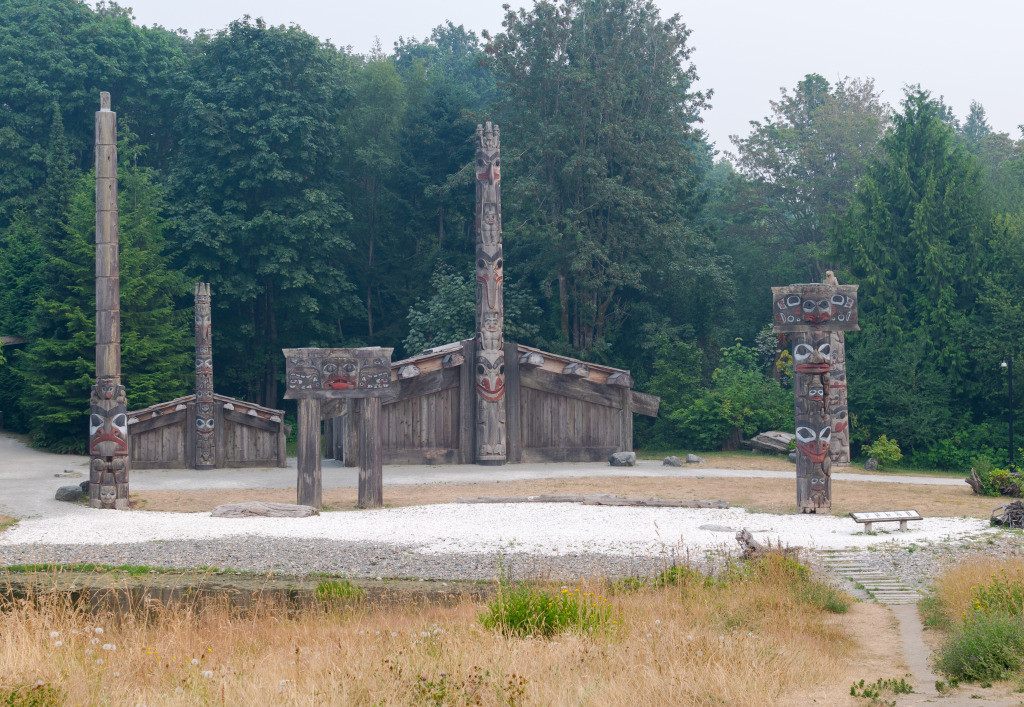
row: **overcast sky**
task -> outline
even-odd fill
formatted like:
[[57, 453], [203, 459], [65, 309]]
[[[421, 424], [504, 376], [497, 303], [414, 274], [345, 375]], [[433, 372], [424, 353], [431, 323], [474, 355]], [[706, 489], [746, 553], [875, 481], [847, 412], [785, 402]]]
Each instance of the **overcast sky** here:
[[[700, 88], [713, 88], [712, 109], [704, 115], [706, 130], [719, 149], [731, 149], [729, 135], [749, 133], [749, 121], [766, 116], [781, 87], [793, 87], [806, 73], [817, 72], [831, 81], [845, 76], [873, 78], [885, 101], [898, 104], [905, 84], [918, 84], [944, 99], [962, 119], [974, 99], [984, 105], [992, 128], [1019, 138], [1018, 125], [1024, 123], [1024, 92], [1019, 81], [1024, 65], [1024, 0], [974, 0], [970, 2], [943, 0], [859, 0], [843, 2], [824, 0], [707, 0], [687, 3], [682, 0], [655, 0], [664, 17], [679, 12], [692, 32], [693, 60], [701, 77]], [[378, 39], [387, 52], [399, 36], [422, 38], [446, 19], [476, 31], [500, 32], [504, 0], [379, 0], [371, 1], [334, 0], [121, 0], [121, 4], [132, 7], [137, 23], [190, 30], [217, 30], [246, 14], [277, 24], [298, 24], [313, 35], [364, 54]], [[532, 1], [508, 0], [513, 7], [532, 6]]]

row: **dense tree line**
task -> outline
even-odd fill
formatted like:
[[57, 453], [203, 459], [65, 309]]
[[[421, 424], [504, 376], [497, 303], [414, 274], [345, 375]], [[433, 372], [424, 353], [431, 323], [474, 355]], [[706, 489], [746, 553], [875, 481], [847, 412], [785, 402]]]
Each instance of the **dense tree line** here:
[[0, 0], [0, 332], [27, 342], [0, 350], [0, 404], [6, 423], [52, 449], [80, 449], [92, 369], [92, 123], [100, 90], [111, 90], [120, 125], [124, 373], [130, 408], [155, 403], [191, 390], [191, 282], [213, 283], [216, 387], [223, 392], [270, 405], [282, 405], [281, 347], [393, 345], [401, 356], [467, 336], [473, 328], [473, 135], [476, 122], [492, 120], [502, 125], [508, 334], [517, 341], [632, 369], [639, 388], [664, 398], [658, 421], [637, 421], [638, 445], [711, 449], [761, 430], [791, 426], [792, 405], [785, 345], [769, 333], [769, 286], [820, 279], [826, 268], [861, 286], [861, 333], [847, 337], [854, 450], [883, 434], [898, 439], [913, 461], [960, 469], [978, 455], [1005, 462], [1006, 381], [998, 362], [1015, 353], [1024, 317], [1019, 263], [1024, 255], [1024, 141], [992, 130], [979, 103], [960, 124], [943, 101], [915, 86], [895, 108], [882, 102], [869, 78], [830, 82], [813, 72], [799, 79], [728, 153], [716, 154], [700, 125], [713, 94], [697, 90], [689, 28], [644, 0], [560, 0], [506, 13], [502, 31], [480, 37], [453, 23], [362, 56], [324, 42], [297, 26], [272, 26], [246, 16], [218, 32], [188, 35], [135, 25], [128, 11], [111, 2], [92, 9], [74, 0]]

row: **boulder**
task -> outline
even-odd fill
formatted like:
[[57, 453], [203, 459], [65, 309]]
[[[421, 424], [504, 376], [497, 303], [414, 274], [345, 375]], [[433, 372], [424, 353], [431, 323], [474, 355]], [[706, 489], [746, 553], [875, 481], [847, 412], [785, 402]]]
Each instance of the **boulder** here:
[[686, 459], [685, 458], [686, 463], [703, 463], [707, 461], [704, 458], [694, 454], [687, 454]]
[[635, 466], [636, 460], [636, 456], [634, 452], [619, 452], [611, 454], [607, 462], [612, 466]]
[[319, 515], [319, 511], [311, 506], [272, 502], [252, 501], [248, 502], [225, 504], [215, 507], [211, 513], [211, 517], [234, 518], [259, 517], [299, 518]]
[[791, 433], [779, 431], [768, 431], [755, 436], [748, 442], [751, 449], [772, 453], [784, 454], [788, 452], [791, 444], [795, 441], [795, 435]]
[[55, 499], [59, 501], [71, 502], [75, 502], [81, 499], [83, 495], [82, 488], [78, 485], [72, 485], [68, 486], [63, 486], [58, 489], [55, 494]]
[[790, 452], [788, 456], [789, 461], [795, 464], [797, 461], [797, 454], [794, 450], [794, 452]]
[[678, 467], [683, 467], [683, 462], [676, 456], [667, 456], [663, 461], [663, 465], [667, 466]]
[[79, 485], [81, 489], [83, 494], [88, 494], [89, 490], [90, 480], [84, 480]]
[[878, 471], [878, 460], [874, 458], [868, 458], [864, 465], [865, 470], [874, 471]]

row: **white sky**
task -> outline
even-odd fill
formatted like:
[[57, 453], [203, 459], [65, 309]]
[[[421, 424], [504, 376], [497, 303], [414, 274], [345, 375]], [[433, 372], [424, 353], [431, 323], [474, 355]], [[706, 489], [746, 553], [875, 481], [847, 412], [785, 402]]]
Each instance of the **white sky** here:
[[[966, 3], [947, 0], [707, 0], [687, 3], [682, 0], [654, 0], [665, 16], [679, 12], [692, 31], [691, 40], [701, 88], [714, 88], [713, 108], [704, 115], [706, 130], [719, 149], [732, 149], [727, 136], [748, 134], [748, 121], [765, 117], [781, 86], [792, 87], [807, 73], [819, 73], [831, 81], [845, 76], [874, 78], [883, 98], [893, 105], [901, 100], [903, 85], [917, 83], [944, 99], [962, 119], [974, 99], [984, 104], [991, 127], [1019, 139], [1018, 125], [1024, 123], [1024, 92], [1019, 84], [1024, 65], [1024, 0], [975, 0]], [[340, 0], [120, 0], [133, 8], [137, 23], [192, 30], [218, 30], [245, 14], [263, 18], [270, 24], [298, 24], [313, 35], [363, 54], [369, 50], [377, 37], [387, 52], [399, 36], [422, 38], [446, 19], [476, 31], [501, 32], [502, 2], [532, 7], [531, 0], [447, 0], [444, 4], [422, 0], [379, 0], [375, 2]]]

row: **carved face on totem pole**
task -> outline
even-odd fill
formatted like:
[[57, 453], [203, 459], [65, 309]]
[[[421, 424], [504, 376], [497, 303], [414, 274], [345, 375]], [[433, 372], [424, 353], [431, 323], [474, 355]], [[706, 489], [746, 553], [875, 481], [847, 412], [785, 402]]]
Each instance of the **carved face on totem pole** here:
[[476, 162], [477, 220], [476, 225], [480, 240], [484, 245], [494, 245], [500, 241], [501, 229], [500, 200], [500, 135], [498, 127], [488, 123], [483, 126], [478, 126]]
[[793, 349], [794, 365], [794, 371], [799, 373], [814, 374], [827, 374], [830, 369], [831, 350], [830, 337], [826, 331], [806, 341], [802, 341], [795, 344]]
[[503, 337], [501, 316], [496, 312], [483, 312], [481, 316], [480, 329], [478, 339], [478, 344], [481, 349], [488, 350], [499, 350], [502, 346], [502, 341]]
[[328, 357], [323, 360], [322, 367], [322, 384], [325, 389], [336, 390], [354, 389], [358, 386], [359, 376], [359, 363], [357, 359], [346, 357]]
[[772, 288], [774, 297], [773, 318], [775, 333], [802, 331], [812, 327], [820, 327], [833, 331], [857, 330], [856, 315], [857, 285], [825, 285], [817, 283]]
[[483, 311], [494, 311], [500, 313], [503, 300], [503, 260], [500, 248], [492, 252], [485, 248], [479, 248], [476, 261], [477, 301], [478, 307]]
[[124, 386], [116, 384], [113, 379], [101, 379], [93, 389], [90, 404], [90, 419], [89, 450], [90, 456], [106, 457], [128, 455], [127, 411]]
[[478, 398], [477, 403], [478, 442], [480, 456], [492, 456], [505, 457], [505, 409], [504, 356], [501, 351], [485, 351], [477, 351], [475, 373]]

